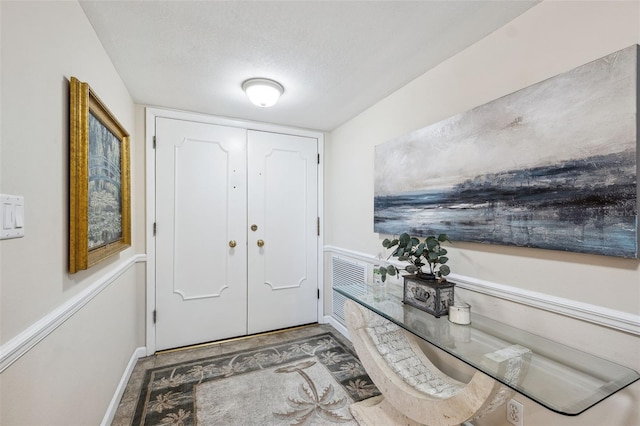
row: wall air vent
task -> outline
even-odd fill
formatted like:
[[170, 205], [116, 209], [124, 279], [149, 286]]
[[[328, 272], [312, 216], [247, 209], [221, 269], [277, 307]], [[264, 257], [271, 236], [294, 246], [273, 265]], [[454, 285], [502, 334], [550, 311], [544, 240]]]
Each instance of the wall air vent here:
[[[333, 287], [341, 287], [348, 286], [353, 289], [355, 287], [365, 291], [367, 275], [367, 263], [358, 261], [347, 257], [334, 255], [332, 258], [332, 283]], [[335, 319], [343, 325], [345, 325], [344, 308], [345, 296], [333, 290], [332, 293], [332, 314]]]

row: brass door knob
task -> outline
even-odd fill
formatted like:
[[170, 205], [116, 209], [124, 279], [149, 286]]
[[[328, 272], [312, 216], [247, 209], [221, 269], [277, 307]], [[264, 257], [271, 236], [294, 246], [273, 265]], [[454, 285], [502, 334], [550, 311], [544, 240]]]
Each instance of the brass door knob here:
[[264, 242], [264, 241], [260, 239], [258, 240], [257, 241], [257, 246], [259, 247], [263, 247], [265, 243]]
[[237, 244], [235, 240], [230, 240], [228, 244], [230, 248], [235, 248]]

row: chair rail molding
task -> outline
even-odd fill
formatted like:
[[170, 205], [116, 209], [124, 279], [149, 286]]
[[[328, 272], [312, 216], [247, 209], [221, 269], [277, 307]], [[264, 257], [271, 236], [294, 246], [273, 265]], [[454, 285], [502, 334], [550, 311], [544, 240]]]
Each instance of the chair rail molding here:
[[[478, 293], [498, 298], [584, 321], [640, 336], [640, 315], [633, 314], [604, 307], [541, 293], [452, 273], [448, 277], [457, 287]], [[326, 244], [323, 252], [348, 257], [373, 264], [379, 263], [380, 259], [373, 255]], [[392, 264], [401, 264], [394, 261], [386, 261]]]
[[147, 255], [143, 254], [136, 254], [118, 264], [104, 276], [101, 277], [81, 292], [74, 296], [0, 347], [0, 374], [4, 371], [76, 313], [136, 263], [146, 262]]

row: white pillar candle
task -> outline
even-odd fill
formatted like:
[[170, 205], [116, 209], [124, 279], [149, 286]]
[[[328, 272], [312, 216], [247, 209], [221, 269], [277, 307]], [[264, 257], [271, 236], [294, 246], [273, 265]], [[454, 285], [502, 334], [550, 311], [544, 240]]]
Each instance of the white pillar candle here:
[[449, 307], [449, 313], [448, 317], [451, 322], [458, 324], [465, 325], [470, 324], [470, 305], [466, 304], [454, 304]]

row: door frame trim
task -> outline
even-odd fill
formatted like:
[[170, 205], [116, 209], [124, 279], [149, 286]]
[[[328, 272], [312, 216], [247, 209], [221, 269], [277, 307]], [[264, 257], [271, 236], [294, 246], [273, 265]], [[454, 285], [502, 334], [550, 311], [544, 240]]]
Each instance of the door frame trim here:
[[[324, 160], [324, 136], [323, 132], [249, 121], [214, 116], [184, 111], [151, 107], [145, 107], [145, 139], [146, 217], [145, 236], [147, 257], [146, 268], [146, 310], [145, 314], [146, 332], [146, 356], [154, 354], [156, 350], [155, 325], [153, 320], [156, 307], [156, 277], [155, 273], [156, 263], [155, 238], [153, 234], [153, 228], [156, 220], [155, 207], [156, 202], [155, 157], [153, 142], [155, 135], [155, 124], [156, 118], [165, 118], [188, 121], [253, 130], [316, 138], [318, 142], [318, 151], [320, 158]], [[318, 168], [318, 214], [321, 231], [317, 241], [317, 255], [318, 275], [317, 284], [320, 295], [317, 316], [319, 323], [324, 322], [324, 237], [324, 207], [323, 202], [324, 184], [323, 173], [324, 165], [322, 161]]]

